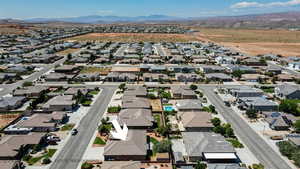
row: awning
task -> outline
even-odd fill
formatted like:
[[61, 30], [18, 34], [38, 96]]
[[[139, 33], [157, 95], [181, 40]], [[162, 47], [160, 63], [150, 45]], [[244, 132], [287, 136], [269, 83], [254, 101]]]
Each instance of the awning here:
[[209, 159], [207, 160], [214, 159], [230, 159], [234, 160], [232, 159], [237, 159], [237, 157], [235, 153], [204, 153], [204, 155], [205, 159]]

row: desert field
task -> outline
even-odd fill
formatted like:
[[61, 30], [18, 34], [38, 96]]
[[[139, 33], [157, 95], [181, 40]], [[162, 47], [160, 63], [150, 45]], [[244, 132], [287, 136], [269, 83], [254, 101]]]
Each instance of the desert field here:
[[300, 56], [300, 31], [278, 30], [256, 30], [234, 29], [223, 29], [197, 28], [201, 32], [193, 34], [200, 40], [205, 41], [212, 41], [228, 47], [230, 47], [250, 55], [267, 54], [269, 53], [280, 54], [284, 56]]
[[0, 129], [4, 127], [14, 120], [20, 116], [20, 114], [0, 114]]
[[68, 41], [102, 41], [123, 42], [138, 42], [142, 41], [155, 42], [186, 42], [193, 41], [197, 40], [197, 37], [189, 35], [183, 34], [162, 34], [156, 33], [158, 34], [146, 33], [91, 33], [89, 34], [83, 35], [66, 39]]

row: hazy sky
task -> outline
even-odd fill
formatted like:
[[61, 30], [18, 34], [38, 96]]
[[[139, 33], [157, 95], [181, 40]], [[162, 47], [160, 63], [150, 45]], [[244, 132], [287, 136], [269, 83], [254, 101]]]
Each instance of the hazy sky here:
[[239, 15], [257, 13], [279, 12], [286, 11], [300, 11], [300, 0], [2, 0], [0, 4], [0, 18], [18, 18], [16, 19], [47, 17], [69, 17], [93, 15], [105, 15], [128, 16], [137, 16], [157, 14], [184, 17], [218, 16], [231, 15]]

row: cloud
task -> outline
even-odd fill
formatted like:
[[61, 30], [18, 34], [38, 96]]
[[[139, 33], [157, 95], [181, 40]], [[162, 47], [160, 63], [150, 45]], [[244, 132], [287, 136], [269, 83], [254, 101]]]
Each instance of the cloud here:
[[300, 5], [300, 0], [289, 0], [291, 1], [281, 2], [273, 2], [267, 3], [251, 2], [245, 2], [247, 1], [237, 3], [232, 5], [231, 8], [233, 9], [250, 8], [259, 8], [276, 7], [286, 7]]

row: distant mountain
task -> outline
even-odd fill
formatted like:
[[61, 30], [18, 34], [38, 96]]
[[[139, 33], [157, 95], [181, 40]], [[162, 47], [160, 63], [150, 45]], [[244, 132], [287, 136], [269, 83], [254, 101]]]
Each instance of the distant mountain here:
[[191, 25], [195, 25], [204, 27], [229, 28], [262, 28], [266, 29], [281, 28], [289, 29], [290, 28], [295, 28], [299, 29], [300, 27], [300, 12], [281, 12], [283, 13], [279, 13], [257, 14], [250, 15], [234, 16], [221, 16], [217, 17], [201, 18], [190, 18], [190, 20], [189, 21], [184, 23]]
[[41, 22], [63, 22], [82, 23], [91, 23], [89, 24], [104, 23], [123, 22], [136, 22], [155, 21], [166, 21], [181, 20], [185, 18], [183, 18], [175, 17], [163, 15], [159, 15], [139, 16], [135, 17], [117, 16], [103, 16], [95, 15], [92, 15], [88, 16], [73, 17], [65, 18], [37, 18], [27, 19], [23, 21], [32, 23]]

